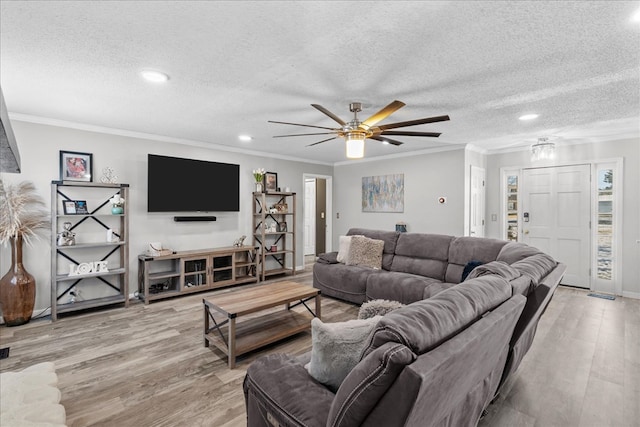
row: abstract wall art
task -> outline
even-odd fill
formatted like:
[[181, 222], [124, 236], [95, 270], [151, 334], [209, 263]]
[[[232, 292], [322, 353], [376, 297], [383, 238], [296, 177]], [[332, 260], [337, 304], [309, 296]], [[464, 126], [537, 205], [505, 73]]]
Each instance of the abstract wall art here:
[[366, 177], [362, 177], [362, 212], [404, 212], [404, 174], [387, 175]]

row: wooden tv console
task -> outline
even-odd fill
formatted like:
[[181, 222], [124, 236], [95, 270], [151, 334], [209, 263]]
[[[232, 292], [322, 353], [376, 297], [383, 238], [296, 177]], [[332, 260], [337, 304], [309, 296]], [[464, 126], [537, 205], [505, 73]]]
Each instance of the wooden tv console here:
[[257, 283], [259, 279], [257, 264], [256, 247], [252, 246], [226, 247], [175, 252], [167, 255], [153, 256], [146, 254], [139, 255], [139, 280], [138, 288], [139, 296], [147, 305], [150, 301], [173, 297], [178, 295], [204, 291], [227, 286], [249, 283]]

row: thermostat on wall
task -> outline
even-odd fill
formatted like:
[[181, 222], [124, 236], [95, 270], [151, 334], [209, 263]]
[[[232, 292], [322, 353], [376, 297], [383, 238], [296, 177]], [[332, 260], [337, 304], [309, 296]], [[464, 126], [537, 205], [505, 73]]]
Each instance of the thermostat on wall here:
[[441, 204], [445, 204], [447, 202], [447, 198], [445, 197], [439, 197], [438, 199], [438, 203]]

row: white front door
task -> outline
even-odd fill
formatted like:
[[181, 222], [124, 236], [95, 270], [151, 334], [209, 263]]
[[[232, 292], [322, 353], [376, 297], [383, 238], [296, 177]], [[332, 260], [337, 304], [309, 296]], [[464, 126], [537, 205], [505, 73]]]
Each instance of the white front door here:
[[590, 165], [569, 166], [529, 169], [523, 170], [522, 224], [523, 242], [539, 249], [567, 265], [567, 270], [561, 283], [590, 289], [590, 179]]
[[470, 236], [477, 237], [484, 237], [485, 231], [485, 169], [473, 166], [471, 166], [471, 170], [470, 177], [471, 181], [470, 190]]

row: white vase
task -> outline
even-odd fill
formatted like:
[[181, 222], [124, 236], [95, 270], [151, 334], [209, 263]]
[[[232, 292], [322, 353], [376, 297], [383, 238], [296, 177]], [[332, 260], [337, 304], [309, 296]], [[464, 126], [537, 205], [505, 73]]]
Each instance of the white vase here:
[[256, 182], [256, 190], [254, 191], [258, 192], [262, 192], [263, 190], [263, 186], [262, 182]]

